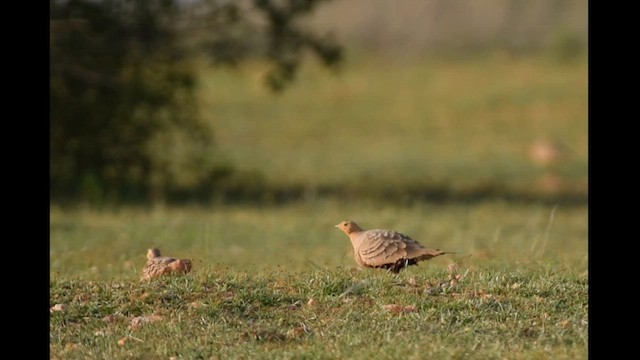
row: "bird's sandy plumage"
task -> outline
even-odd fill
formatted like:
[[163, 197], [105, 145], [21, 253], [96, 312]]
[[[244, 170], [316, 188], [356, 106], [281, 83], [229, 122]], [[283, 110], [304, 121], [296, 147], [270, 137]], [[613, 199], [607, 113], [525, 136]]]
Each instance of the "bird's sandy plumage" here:
[[384, 268], [396, 273], [408, 266], [415, 265], [420, 261], [431, 259], [431, 258], [448, 253], [437, 249], [430, 249], [426, 248], [420, 243], [406, 235], [395, 231], [379, 229], [364, 230], [356, 223], [350, 220], [346, 220], [334, 226], [345, 232], [349, 237], [353, 246], [355, 261], [362, 266], [372, 268]]
[[528, 152], [530, 160], [534, 163], [540, 166], [547, 167], [555, 165], [571, 158], [574, 154], [572, 150], [564, 143], [560, 141], [542, 138], [538, 138], [530, 146]]
[[153, 278], [174, 274], [185, 274], [191, 271], [192, 267], [192, 263], [191, 260], [185, 259], [181, 259], [170, 257], [165, 257], [161, 256], [160, 250], [156, 248], [152, 248], [147, 250], [147, 263], [143, 269], [142, 276], [142, 280], [149, 280]]

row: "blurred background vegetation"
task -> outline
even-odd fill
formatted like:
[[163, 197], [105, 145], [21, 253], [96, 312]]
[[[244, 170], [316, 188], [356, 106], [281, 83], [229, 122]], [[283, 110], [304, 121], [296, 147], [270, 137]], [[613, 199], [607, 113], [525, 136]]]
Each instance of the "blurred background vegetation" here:
[[425, 200], [469, 200], [496, 197], [512, 199], [586, 202], [587, 189], [587, 0], [486, 0], [373, 1], [351, 0], [257, 0], [235, 1], [209, 0], [50, 0], [50, 194], [52, 203], [100, 206], [130, 203], [159, 204], [237, 202], [267, 203], [335, 196], [354, 196], [410, 203]]

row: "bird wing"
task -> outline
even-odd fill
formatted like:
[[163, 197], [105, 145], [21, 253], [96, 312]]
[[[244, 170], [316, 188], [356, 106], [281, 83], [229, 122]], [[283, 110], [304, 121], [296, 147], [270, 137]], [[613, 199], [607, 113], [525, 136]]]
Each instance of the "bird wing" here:
[[149, 260], [148, 263], [152, 263], [157, 266], [165, 266], [170, 264], [178, 260], [177, 258], [169, 257], [157, 257]]
[[361, 235], [365, 237], [361, 241], [358, 253], [363, 263], [367, 266], [376, 267], [388, 264], [392, 264], [402, 259], [410, 259], [419, 256], [423, 254], [424, 247], [416, 241], [404, 234], [389, 230], [376, 230], [367, 230]]
[[149, 279], [154, 277], [158, 277], [172, 272], [172, 266], [178, 259], [170, 257], [156, 257], [148, 260], [143, 270], [143, 279]]

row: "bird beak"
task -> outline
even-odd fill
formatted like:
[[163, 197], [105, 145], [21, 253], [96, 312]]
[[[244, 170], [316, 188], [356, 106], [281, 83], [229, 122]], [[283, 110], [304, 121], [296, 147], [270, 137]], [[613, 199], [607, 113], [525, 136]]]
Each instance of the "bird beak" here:
[[334, 224], [334, 227], [339, 228], [340, 224], [336, 224], [335, 226]]

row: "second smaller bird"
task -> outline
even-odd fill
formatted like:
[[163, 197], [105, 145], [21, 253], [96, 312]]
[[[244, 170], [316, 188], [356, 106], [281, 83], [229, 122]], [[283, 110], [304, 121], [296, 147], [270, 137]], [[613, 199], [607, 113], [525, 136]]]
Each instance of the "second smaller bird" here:
[[152, 248], [147, 250], [147, 262], [143, 270], [142, 280], [150, 280], [150, 279], [173, 274], [185, 274], [191, 271], [192, 263], [190, 259], [180, 259], [171, 257], [161, 256], [160, 250], [157, 248]]
[[382, 268], [387, 269], [394, 273], [397, 273], [404, 268], [411, 265], [416, 265], [419, 261], [427, 260], [440, 255], [449, 254], [453, 254], [450, 252], [445, 252], [438, 249], [428, 249], [418, 242], [407, 235], [391, 230], [376, 229], [370, 230], [364, 230], [354, 221], [346, 220], [334, 226], [345, 232], [349, 237], [353, 246], [355, 261], [362, 266], [372, 268]]

